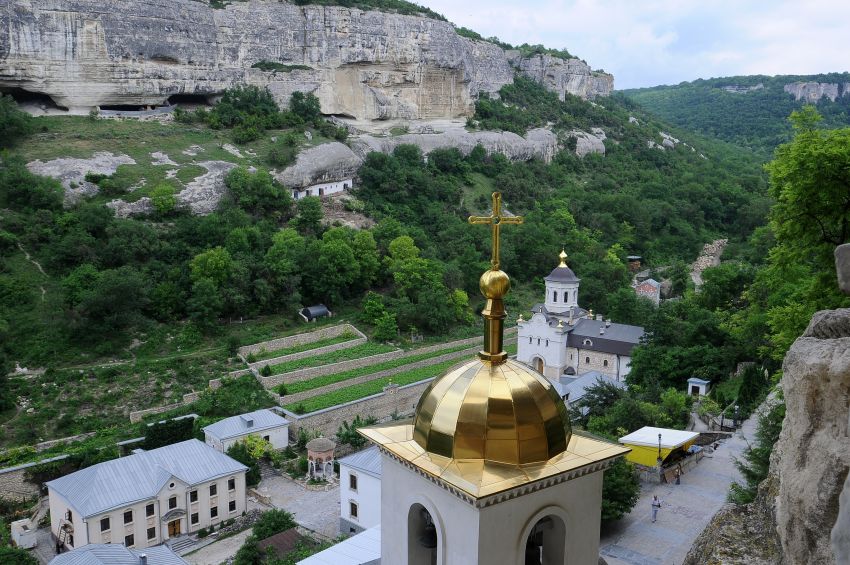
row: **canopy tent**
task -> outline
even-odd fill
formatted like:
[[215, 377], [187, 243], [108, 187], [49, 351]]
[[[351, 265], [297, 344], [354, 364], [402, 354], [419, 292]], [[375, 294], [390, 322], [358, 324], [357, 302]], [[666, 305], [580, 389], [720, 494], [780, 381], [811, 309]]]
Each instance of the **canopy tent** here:
[[664, 462], [675, 450], [687, 451], [699, 435], [698, 431], [694, 432], [646, 426], [618, 439], [620, 443], [632, 449], [626, 456], [626, 459], [634, 463], [649, 467], [656, 466], [660, 448], [660, 456]]

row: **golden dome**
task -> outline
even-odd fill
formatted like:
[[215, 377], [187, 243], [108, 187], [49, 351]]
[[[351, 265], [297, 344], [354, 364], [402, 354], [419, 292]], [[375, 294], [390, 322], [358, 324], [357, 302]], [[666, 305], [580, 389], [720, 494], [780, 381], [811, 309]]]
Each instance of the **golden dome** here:
[[565, 405], [549, 382], [524, 364], [511, 360], [499, 364], [477, 359], [465, 363], [432, 382], [421, 398], [417, 406], [412, 439], [428, 452], [454, 459], [476, 459], [505, 464], [520, 465], [545, 462], [566, 451], [571, 435], [571, 426]]

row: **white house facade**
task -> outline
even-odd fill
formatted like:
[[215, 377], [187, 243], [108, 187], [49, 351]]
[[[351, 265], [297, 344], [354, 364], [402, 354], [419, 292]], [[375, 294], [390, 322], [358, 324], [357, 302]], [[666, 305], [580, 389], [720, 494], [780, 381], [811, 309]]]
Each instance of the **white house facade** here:
[[292, 189], [292, 198], [296, 200], [309, 196], [323, 197], [338, 193], [353, 187], [353, 179], [348, 178], [341, 180], [315, 184], [305, 187]]
[[618, 381], [624, 380], [630, 371], [631, 351], [640, 342], [645, 330], [639, 326], [614, 323], [581, 308], [578, 303], [578, 290], [580, 281], [566, 263], [566, 254], [562, 252], [560, 264], [545, 278], [546, 294], [545, 301], [533, 307], [531, 320], [518, 320], [518, 344], [517, 359], [529, 365], [552, 381], [558, 381], [563, 375], [574, 376], [590, 371], [597, 371]]
[[374, 446], [339, 460], [340, 478], [340, 534], [356, 534], [379, 524], [381, 520], [381, 457], [378, 447]]
[[169, 539], [210, 527], [244, 512], [247, 504], [245, 475], [248, 467], [194, 439], [148, 451], [139, 451], [132, 455], [91, 466], [47, 483], [52, 533], [64, 548], [73, 549], [90, 544], [122, 544], [127, 547], [139, 549], [158, 545]]
[[206, 444], [225, 454], [231, 446], [249, 436], [255, 436], [270, 442], [274, 449], [285, 449], [288, 445], [288, 420], [269, 409], [263, 409], [224, 419], [203, 428]]

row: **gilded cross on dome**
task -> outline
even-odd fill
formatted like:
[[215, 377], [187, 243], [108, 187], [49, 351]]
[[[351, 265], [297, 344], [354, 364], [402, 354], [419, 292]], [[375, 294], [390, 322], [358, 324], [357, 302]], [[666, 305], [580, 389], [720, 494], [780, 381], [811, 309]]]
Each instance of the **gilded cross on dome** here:
[[470, 216], [468, 220], [470, 224], [487, 224], [491, 225], [492, 239], [492, 247], [491, 266], [493, 271], [498, 271], [500, 266], [499, 254], [500, 250], [500, 228], [502, 224], [523, 224], [523, 218], [519, 216], [503, 216], [501, 212], [501, 192], [492, 192], [493, 210], [490, 216], [482, 217]]

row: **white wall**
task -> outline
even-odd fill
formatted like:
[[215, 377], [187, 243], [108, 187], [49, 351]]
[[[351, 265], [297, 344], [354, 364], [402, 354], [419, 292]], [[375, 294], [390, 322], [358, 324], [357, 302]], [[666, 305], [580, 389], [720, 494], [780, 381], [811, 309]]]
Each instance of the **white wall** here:
[[[370, 528], [381, 523], [381, 479], [349, 467], [340, 462], [340, 518], [351, 525], [355, 528], [357, 532]], [[350, 515], [350, 501], [358, 504], [358, 516], [355, 518]], [[351, 489], [349, 476], [353, 474], [357, 477], [357, 491]], [[341, 525], [341, 534], [348, 535], [350, 531]]]
[[578, 295], [579, 283], [575, 282], [571, 283], [567, 283], [548, 281], [546, 283], [546, 294], [544, 303], [547, 311], [557, 313], [564, 313], [569, 311], [570, 307], [578, 307], [577, 299]]
[[318, 183], [302, 189], [292, 189], [292, 195], [294, 199], [299, 199], [308, 196], [325, 196], [343, 191], [343, 190], [352, 188], [352, 179], [344, 179], [344, 180], [326, 183]]
[[567, 335], [550, 326], [542, 314], [534, 314], [531, 320], [520, 323], [518, 328], [517, 355], [517, 360], [535, 368], [534, 359], [538, 357], [544, 360], [544, 375], [551, 378], [558, 378], [566, 365], [566, 358], [567, 354], [566, 345]]
[[602, 471], [590, 474], [478, 510], [427, 479], [418, 475], [387, 456], [382, 456], [382, 563], [407, 563], [408, 539], [407, 523], [410, 507], [418, 503], [428, 509], [434, 519], [438, 538], [437, 565], [477, 564], [524, 565], [525, 533], [542, 510], [554, 508], [566, 521], [566, 565], [597, 565], [598, 559], [602, 488]]
[[205, 435], [207, 444], [224, 453], [233, 445], [252, 435], [261, 438], [268, 436], [271, 444], [274, 449], [285, 449], [288, 445], [288, 425], [284, 425], [277, 428], [272, 428], [244, 434], [243, 435], [219, 441], [206, 434]]
[[72, 523], [74, 530], [73, 534], [74, 538], [74, 544], [68, 546], [76, 548], [90, 543], [88, 533], [87, 526], [83, 518], [77, 510], [71, 507], [70, 503], [61, 495], [48, 487], [49, 501], [49, 510], [51, 522], [51, 530], [54, 535], [58, 536], [59, 528], [69, 508], [72, 512]]

